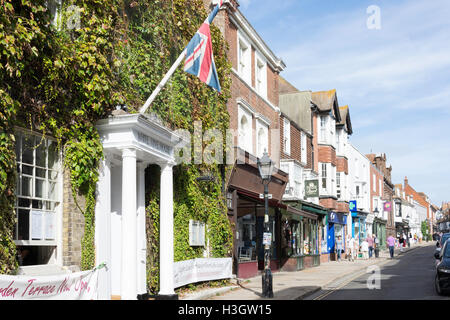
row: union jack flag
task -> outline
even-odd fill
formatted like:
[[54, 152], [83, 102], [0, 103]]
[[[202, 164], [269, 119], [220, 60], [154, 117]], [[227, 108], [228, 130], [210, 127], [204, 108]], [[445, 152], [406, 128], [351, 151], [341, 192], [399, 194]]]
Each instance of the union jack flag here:
[[211, 37], [210, 29], [210, 25], [222, 5], [225, 0], [220, 0], [208, 17], [187, 45], [186, 50], [186, 55], [184, 67], [184, 71], [185, 71], [198, 77], [199, 79], [219, 92], [221, 91], [219, 80], [214, 62]]

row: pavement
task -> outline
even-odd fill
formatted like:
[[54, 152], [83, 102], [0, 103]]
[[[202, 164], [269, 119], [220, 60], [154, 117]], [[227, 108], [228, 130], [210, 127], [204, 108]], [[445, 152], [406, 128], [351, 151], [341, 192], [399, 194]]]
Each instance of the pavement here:
[[[323, 263], [316, 267], [293, 272], [277, 272], [273, 273], [273, 289], [274, 297], [270, 299], [262, 297], [262, 284], [261, 275], [247, 279], [232, 279], [232, 285], [226, 287], [201, 289], [191, 293], [180, 295], [179, 300], [301, 300], [310, 295], [322, 290], [338, 286], [340, 282], [344, 282], [347, 278], [361, 275], [367, 272], [369, 266], [374, 265], [382, 265], [390, 261], [388, 250], [381, 250], [378, 258], [373, 258], [365, 260], [360, 258], [352, 262], [344, 260], [340, 262], [334, 261]], [[430, 241], [413, 245], [409, 248], [404, 248], [402, 253], [399, 249], [395, 249], [394, 259], [400, 255], [405, 254], [419, 247], [431, 246], [435, 246], [435, 241]]]

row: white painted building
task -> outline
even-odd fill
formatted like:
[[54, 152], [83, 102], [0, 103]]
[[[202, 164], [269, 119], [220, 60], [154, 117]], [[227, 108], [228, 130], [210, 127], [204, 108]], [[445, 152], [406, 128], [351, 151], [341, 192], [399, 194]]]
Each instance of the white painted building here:
[[[370, 160], [364, 155], [354, 146], [348, 141], [346, 152], [348, 159], [348, 193], [349, 201], [356, 200], [358, 211], [362, 211], [368, 213], [366, 220], [366, 229], [369, 236], [372, 232], [372, 225], [374, 217], [373, 213], [371, 213], [370, 206], [371, 199], [370, 194]], [[352, 234], [352, 218], [349, 214], [347, 226], [349, 234]], [[378, 212], [382, 212], [381, 205]]]

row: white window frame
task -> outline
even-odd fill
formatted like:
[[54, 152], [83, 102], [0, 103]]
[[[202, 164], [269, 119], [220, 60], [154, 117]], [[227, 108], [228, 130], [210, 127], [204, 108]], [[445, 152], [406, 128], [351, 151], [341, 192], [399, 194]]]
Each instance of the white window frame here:
[[[320, 180], [321, 178], [320, 184], [320, 188], [327, 193], [328, 187], [328, 180], [327, 176], [328, 172], [327, 164], [325, 163], [321, 163]], [[325, 186], [323, 186], [323, 185], [325, 181]]]
[[267, 63], [265, 59], [257, 52], [255, 52], [255, 89], [262, 97], [266, 99], [267, 97]]
[[189, 245], [192, 246], [200, 246], [204, 247], [205, 245], [205, 223], [200, 221], [194, 220], [189, 220]]
[[[242, 149], [252, 154], [253, 154], [253, 113], [249, 110], [240, 104], [238, 104], [238, 146]], [[242, 121], [245, 116], [247, 123], [247, 127], [245, 128], [242, 127]]]
[[336, 150], [339, 155], [341, 152], [341, 138], [340, 140], [341, 136], [341, 132], [343, 131], [339, 130], [336, 130]]
[[373, 174], [373, 184], [372, 182], [373, 188], [373, 192], [376, 193], [376, 174]]
[[380, 178], [379, 183], [379, 195], [382, 196], [383, 195], [382, 188], [382, 181]]
[[288, 119], [284, 118], [283, 121], [283, 152], [288, 155], [290, 155], [291, 151], [291, 145], [290, 122]]
[[[60, 227], [62, 219], [62, 160], [61, 152], [56, 151], [57, 159], [54, 167], [48, 168], [48, 143], [57, 144], [56, 140], [34, 133], [26, 133], [19, 129], [15, 132], [16, 140], [16, 145], [17, 169], [21, 171], [17, 173], [17, 184], [15, 209], [17, 220], [15, 227], [15, 237], [14, 241], [16, 245], [41, 246], [57, 246], [58, 244]], [[38, 147], [33, 149], [33, 164], [24, 163], [22, 157], [23, 152], [22, 137], [32, 138], [38, 146], [45, 142], [46, 153], [44, 166], [37, 165], [36, 160], [36, 154]], [[18, 239], [19, 233], [19, 210], [29, 210], [29, 239]], [[39, 233], [42, 235], [40, 240], [37, 236], [33, 239], [32, 234], [33, 220], [32, 222], [33, 213], [40, 216], [42, 220], [41, 229]], [[46, 220], [49, 215], [53, 215], [51, 227], [54, 228], [51, 236], [46, 235]], [[23, 194], [22, 189], [23, 178], [29, 179], [30, 182], [29, 195]], [[43, 181], [43, 186], [42, 197], [36, 195], [36, 181]], [[48, 197], [49, 187], [50, 183], [54, 185], [55, 198]], [[37, 172], [44, 172], [44, 177], [40, 174]], [[29, 201], [28, 205], [23, 204]]]
[[340, 199], [342, 195], [341, 190], [341, 172], [336, 172], [336, 194], [338, 199]]
[[307, 162], [307, 139], [306, 135], [302, 130], [301, 133], [301, 156], [300, 158], [302, 163], [306, 164]]
[[247, 83], [251, 85], [251, 45], [249, 41], [238, 31], [237, 55], [238, 69], [238, 73]]
[[46, 3], [47, 10], [50, 10], [51, 15], [53, 15], [51, 22], [52, 26], [53, 24], [59, 31], [61, 28], [61, 21], [62, 13], [61, 15], [64, 0], [47, 0]]
[[326, 115], [320, 115], [318, 120], [319, 122], [320, 142], [326, 143], [327, 141], [327, 133], [326, 135], [327, 129], [328, 118]]
[[[256, 122], [256, 153], [257, 157], [262, 157], [265, 150], [268, 154], [269, 152], [269, 139], [268, 135], [269, 131], [269, 125], [265, 122], [258, 118]], [[264, 134], [262, 138], [265, 140], [261, 141], [260, 132]]]

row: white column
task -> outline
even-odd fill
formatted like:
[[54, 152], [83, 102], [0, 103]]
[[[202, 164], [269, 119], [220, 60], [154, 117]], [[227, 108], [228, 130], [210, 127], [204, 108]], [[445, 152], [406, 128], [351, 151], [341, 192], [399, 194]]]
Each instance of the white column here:
[[167, 163], [165, 164], [160, 164], [161, 168], [160, 195], [160, 288], [159, 295], [171, 295], [175, 294], [173, 285], [174, 285], [173, 277], [174, 275], [173, 269], [174, 259], [173, 210], [173, 177], [172, 164]]
[[98, 277], [98, 298], [101, 300], [111, 300], [111, 267], [110, 224], [111, 202], [111, 180], [110, 167], [111, 165], [107, 155], [105, 155], [105, 160], [101, 161], [99, 179], [97, 185], [97, 198], [95, 212], [95, 244], [97, 252], [96, 257], [96, 263], [97, 265], [104, 262], [106, 263], [106, 268], [100, 269]]
[[122, 154], [122, 238], [121, 282], [121, 300], [133, 300], [137, 299], [137, 247], [136, 226], [137, 220], [136, 201], [136, 151], [133, 149], [123, 149]]
[[145, 200], [145, 170], [148, 164], [146, 163], [139, 163], [138, 166], [137, 189], [137, 240], [137, 294], [144, 294], [147, 292], [146, 277], [146, 250], [147, 246], [146, 239], [146, 223]]

